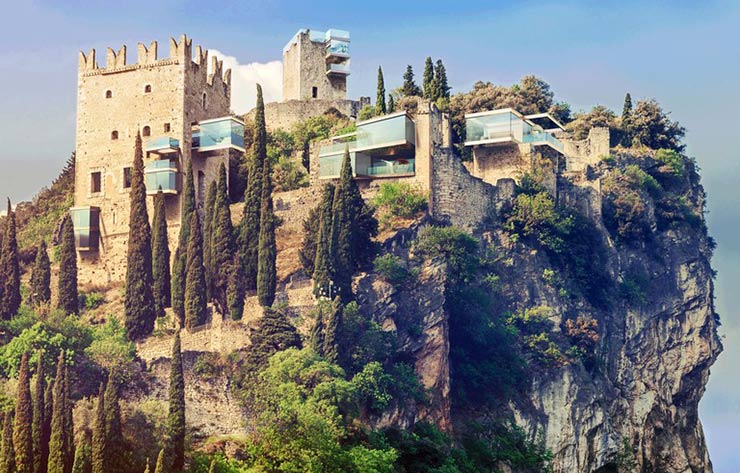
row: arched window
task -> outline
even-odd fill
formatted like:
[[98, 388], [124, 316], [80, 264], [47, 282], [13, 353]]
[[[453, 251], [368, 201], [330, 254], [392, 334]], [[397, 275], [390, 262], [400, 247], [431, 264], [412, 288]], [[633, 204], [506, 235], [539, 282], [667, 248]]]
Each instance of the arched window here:
[[115, 130], [111, 132], [111, 140], [117, 140], [118, 138], [118, 131]]
[[142, 136], [145, 137], [149, 137], [151, 134], [151, 130], [150, 126], [144, 126], [142, 130]]
[[112, 98], [112, 92], [111, 90], [107, 90], [105, 94], [105, 96], [107, 99]]
[[202, 105], [203, 109], [206, 109], [207, 107], [207, 99], [205, 91], [202, 96]]
[[146, 86], [145, 84], [144, 92], [147, 93], [151, 93], [152, 89], [151, 85], [147, 84]]

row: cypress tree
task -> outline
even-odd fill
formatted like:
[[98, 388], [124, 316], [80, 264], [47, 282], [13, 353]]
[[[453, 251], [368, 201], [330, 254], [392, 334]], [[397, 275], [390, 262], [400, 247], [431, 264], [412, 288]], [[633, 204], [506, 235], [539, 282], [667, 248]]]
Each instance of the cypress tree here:
[[324, 339], [323, 353], [325, 358], [330, 362], [336, 364], [339, 362], [339, 346], [341, 337], [342, 325], [342, 308], [339, 296], [337, 296], [328, 307], [329, 310], [327, 320]]
[[65, 216], [62, 226], [61, 241], [59, 255], [58, 299], [57, 304], [58, 308], [68, 314], [77, 313], [78, 309], [77, 267], [75, 243], [72, 219], [69, 214]]
[[227, 289], [227, 298], [228, 310], [233, 320], [241, 320], [243, 313], [246, 290], [244, 282], [244, 274], [239, 256], [235, 251], [230, 267], [228, 284]]
[[210, 251], [212, 263], [212, 297], [223, 313], [227, 312], [227, 304], [226, 297], [236, 246], [229, 205], [226, 170], [223, 162], [220, 167], [216, 196], [213, 208], [213, 216], [211, 226], [211, 232]]
[[271, 166], [269, 160], [265, 160], [264, 169], [261, 210], [259, 241], [257, 293], [259, 303], [263, 306], [271, 306], [275, 300], [276, 282], [276, 260], [277, 252], [275, 234], [275, 223], [272, 194], [272, 181], [270, 173]]
[[392, 94], [389, 94], [388, 103], [388, 113], [394, 113], [395, 109], [395, 102]]
[[446, 74], [446, 70], [441, 60], [438, 60], [436, 64], [435, 70], [434, 89], [435, 91], [434, 96], [434, 100], [441, 98], [450, 98], [449, 90], [450, 91]]
[[12, 412], [9, 410], [5, 412], [4, 418], [2, 442], [2, 449], [0, 457], [0, 473], [15, 473], [15, 457], [13, 441], [13, 417]]
[[387, 110], [386, 108], [384, 79], [383, 76], [382, 69], [379, 65], [378, 71], [377, 84], [376, 107], [376, 116], [385, 115]]
[[212, 459], [210, 464], [208, 473], [216, 473], [216, 466], [217, 466], [215, 458], [213, 459]]
[[320, 223], [320, 213], [321, 205], [320, 203], [309, 210], [307, 217], [302, 221], [303, 234], [303, 238], [301, 247], [299, 251], [299, 258], [302, 266], [307, 274], [312, 275], [314, 270]]
[[310, 335], [310, 345], [314, 352], [322, 356], [324, 355], [325, 332], [324, 321], [324, 306], [323, 301], [319, 301], [316, 312], [316, 319]]
[[24, 352], [21, 359], [16, 399], [16, 411], [13, 432], [13, 444], [15, 452], [15, 463], [17, 473], [33, 473], [33, 438], [32, 434], [33, 414], [33, 409], [30, 386], [30, 376], [28, 362], [28, 353]]
[[120, 408], [116, 383], [113, 372], [109, 377], [104, 396], [105, 418], [105, 438], [106, 436], [104, 455], [106, 468], [105, 469], [106, 473], [127, 473], [126, 448], [122, 430]]
[[[351, 284], [354, 262], [352, 251], [354, 244], [353, 240], [355, 235], [353, 226], [355, 214], [352, 199], [353, 185], [356, 189], [356, 184], [352, 178], [352, 171], [348, 149], [345, 153], [340, 174], [340, 179], [335, 191], [333, 206], [333, 223], [331, 228], [330, 247], [332, 280], [337, 292], [343, 300], [348, 300], [351, 296]], [[334, 294], [327, 294], [331, 299]]]
[[46, 386], [43, 358], [43, 352], [39, 351], [37, 355], [36, 375], [33, 394], [33, 414], [32, 427], [33, 449], [33, 460], [34, 466], [33, 471], [36, 473], [45, 473], [46, 469], [45, 455], [48, 456], [48, 436], [44, 446], [44, 431], [46, 424], [45, 420], [46, 410], [45, 402]]
[[65, 465], [64, 470], [66, 473], [70, 473], [74, 462], [75, 454], [74, 435], [73, 412], [73, 405], [71, 399], [71, 384], [69, 376], [69, 371], [67, 366], [65, 363], [64, 372], [64, 425], [66, 438], [67, 440], [65, 444]]
[[65, 386], [65, 365], [64, 352], [61, 352], [58, 359], [53, 391], [53, 409], [51, 425], [51, 432], [49, 445], [48, 468], [48, 473], [66, 473], [66, 459], [67, 445], [70, 440], [67, 435], [66, 425]]
[[146, 462], [146, 464], [145, 468], [144, 473], [150, 473], [150, 462], [149, 457], [147, 457]]
[[46, 388], [44, 392], [44, 410], [43, 427], [41, 433], [41, 448], [39, 473], [46, 473], [48, 468], [49, 450], [51, 431], [51, 426], [53, 414], [53, 393], [54, 387], [53, 383], [50, 382], [46, 384]]
[[91, 461], [92, 465], [92, 473], [106, 473], [106, 441], [107, 443], [106, 432], [105, 403], [105, 389], [102, 382], [99, 387], [99, 391], [92, 431]]
[[38, 247], [30, 281], [31, 297], [31, 301], [33, 305], [38, 305], [48, 303], [51, 296], [50, 287], [51, 273], [50, 260], [48, 256], [46, 244], [42, 238]]
[[91, 448], [88, 442], [83, 442], [76, 450], [73, 464], [72, 469], [72, 473], [92, 473], [91, 458]]
[[431, 57], [427, 57], [425, 61], [425, 66], [423, 74], [423, 94], [424, 98], [431, 99], [433, 100], [434, 88], [434, 69], [433, 62]]
[[165, 314], [165, 308], [169, 307], [171, 302], [170, 257], [164, 193], [160, 189], [155, 197], [154, 204], [153, 227], [152, 256], [153, 294], [155, 305], [155, 313], [159, 318]]
[[632, 112], [632, 102], [630, 93], [627, 93], [625, 97], [624, 102], [621, 120], [622, 136], [621, 144], [626, 147], [631, 146], [633, 135]]
[[190, 227], [191, 217], [195, 210], [195, 193], [191, 159], [186, 163], [185, 180], [181, 208], [181, 220], [179, 237], [173, 263], [171, 296], [172, 298], [172, 307], [181, 327], [184, 325], [185, 309], [184, 303], [185, 297], [187, 259], [187, 247], [190, 235]]
[[413, 69], [411, 65], [407, 65], [406, 71], [403, 76], [404, 81], [402, 87], [403, 94], [406, 96], [416, 96], [420, 95], [420, 91], [414, 80], [414, 76]]
[[155, 468], [155, 473], [165, 473], [165, 464], [164, 449], [161, 449], [158, 455], [158, 456]]
[[313, 277], [314, 285], [314, 295], [318, 297], [322, 295], [329, 296], [330, 285], [333, 257], [331, 251], [331, 238], [333, 223], [333, 206], [335, 190], [335, 186], [331, 183], [327, 183], [324, 187], [322, 195], [322, 199], [319, 205], [319, 226], [316, 245]]
[[209, 186], [205, 205], [204, 218], [204, 232], [203, 230], [204, 245], [203, 258], [206, 277], [206, 288], [208, 300], [213, 297], [212, 290], [214, 267], [212, 263], [211, 252], [211, 244], [212, 224], [215, 217], [214, 209], [217, 192], [217, 181], [212, 181]]
[[185, 418], [185, 406], [184, 379], [182, 361], [180, 336], [179, 332], [176, 333], [172, 351], [172, 357], [170, 375], [169, 398], [169, 410], [167, 430], [168, 436], [167, 442], [169, 450], [168, 453], [168, 464], [171, 465], [173, 471], [180, 471], [184, 465]]
[[244, 272], [245, 284], [246, 289], [256, 289], [258, 266], [258, 246], [260, 230], [261, 201], [263, 176], [263, 166], [267, 159], [267, 138], [261, 85], [257, 84], [257, 102], [254, 127], [254, 138], [247, 185], [245, 192], [243, 217], [240, 226], [239, 248]]
[[206, 322], [207, 316], [207, 304], [205, 284], [205, 271], [203, 266], [202, 253], [202, 236], [199, 216], [197, 211], [191, 213], [190, 232], [190, 237], [187, 248], [187, 256], [185, 298], [185, 328], [190, 329]]
[[153, 292], [152, 259], [151, 230], [149, 223], [146, 204], [146, 192], [144, 180], [144, 168], [141, 135], [137, 133], [135, 144], [134, 159], [131, 180], [129, 230], [126, 276], [125, 301], [125, 324], [129, 338], [133, 340], [142, 338], [153, 332], [156, 314]]
[[20, 268], [18, 256], [18, 249], [16, 235], [16, 217], [14, 212], [11, 207], [10, 198], [7, 201], [7, 211], [5, 229], [4, 235], [2, 239], [2, 250], [0, 250], [0, 318], [8, 320], [16, 314], [21, 302], [20, 287]]

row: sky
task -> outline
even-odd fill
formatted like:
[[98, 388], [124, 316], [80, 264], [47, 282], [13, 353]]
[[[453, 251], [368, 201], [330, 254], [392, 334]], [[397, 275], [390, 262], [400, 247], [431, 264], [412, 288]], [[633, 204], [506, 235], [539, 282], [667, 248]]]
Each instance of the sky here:
[[444, 60], [453, 93], [469, 90], [478, 79], [508, 86], [529, 73], [548, 81], [559, 100], [567, 101], [576, 112], [600, 103], [620, 111], [624, 93], [631, 92], [633, 99], [656, 98], [687, 130], [687, 153], [698, 160], [708, 196], [708, 228], [719, 244], [712, 264], [718, 272], [715, 303], [722, 319], [721, 335], [726, 349], [714, 367], [700, 411], [716, 473], [733, 473], [740, 464], [740, 377], [736, 368], [740, 360], [740, 293], [733, 285], [740, 277], [740, 158], [734, 140], [740, 107], [740, 2], [727, 0], [687, 1], [615, 1], [501, 2], [496, 0], [459, 2], [428, 0], [423, 2], [376, 0], [361, 2], [295, 1], [126, 1], [15, 1], [4, 6], [5, 20], [0, 31], [0, 107], [0, 199], [7, 194], [13, 201], [28, 200], [58, 174], [74, 147], [77, 51], [96, 48], [99, 65], [104, 66], [106, 48], [128, 44], [129, 64], [136, 61], [136, 42], [159, 41], [160, 57], [168, 54], [168, 38], [184, 33], [224, 59], [225, 67], [233, 68], [233, 110], [239, 113], [252, 108], [255, 82], [263, 83], [266, 101], [280, 100], [281, 49], [299, 28], [350, 30], [352, 66], [348, 89], [350, 97], [374, 96], [377, 66], [382, 65], [388, 89], [399, 86], [406, 64], [412, 64], [420, 77], [426, 55]]

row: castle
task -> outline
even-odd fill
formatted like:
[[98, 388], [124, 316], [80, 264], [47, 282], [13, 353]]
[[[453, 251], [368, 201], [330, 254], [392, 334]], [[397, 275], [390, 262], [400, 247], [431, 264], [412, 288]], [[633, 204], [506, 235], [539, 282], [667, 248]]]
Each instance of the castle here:
[[[235, 167], [244, 153], [244, 123], [230, 111], [231, 70], [224, 71], [221, 62], [199, 46], [192, 50], [192, 40], [183, 35], [178, 40], [170, 39], [170, 57], [158, 59], [158, 43], [138, 44], [138, 62], [128, 65], [126, 45], [116, 52], [108, 47], [105, 67], [98, 67], [95, 51], [79, 53], [74, 206], [71, 210], [79, 256], [81, 281], [96, 282], [120, 281], [124, 279], [128, 232], [130, 179], [135, 137], [140, 132], [144, 143], [146, 194], [153, 195], [161, 189], [165, 196], [170, 245], [178, 240], [183, 173], [188, 160], [192, 163], [197, 205], [202, 209], [207, 187], [217, 176], [219, 166]], [[559, 122], [546, 113], [525, 116], [512, 109], [492, 110], [466, 115], [466, 147], [472, 148], [472, 162], [463, 164], [453, 154], [449, 117], [428, 100], [418, 99], [413, 111], [400, 111], [357, 123], [356, 132], [334, 137], [310, 147], [310, 174], [312, 184], [338, 177], [343, 150], [349, 149], [354, 174], [363, 189], [388, 179], [409, 181], [429, 193], [430, 212], [436, 219], [472, 228], [486, 220], [503, 196], [513, 194], [513, 178], [542, 159], [550, 163], [546, 185], [557, 198], [559, 177], [563, 172], [579, 173], [609, 151], [609, 130], [593, 129], [588, 141], [568, 141]], [[350, 72], [349, 32], [333, 29], [323, 32], [300, 29], [283, 49], [283, 101], [265, 104], [267, 129], [290, 128], [294, 123], [333, 109], [353, 119], [370, 99], [347, 100], [347, 78]], [[585, 187], [598, 188], [598, 183], [581, 180]]]

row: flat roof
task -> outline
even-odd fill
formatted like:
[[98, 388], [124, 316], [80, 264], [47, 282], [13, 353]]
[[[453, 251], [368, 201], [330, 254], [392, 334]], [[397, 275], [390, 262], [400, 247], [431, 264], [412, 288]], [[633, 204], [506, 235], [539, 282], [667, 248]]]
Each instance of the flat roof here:
[[542, 127], [547, 131], [559, 129], [564, 131], [564, 126], [549, 113], [540, 113], [536, 114], [526, 115], [524, 118]]

